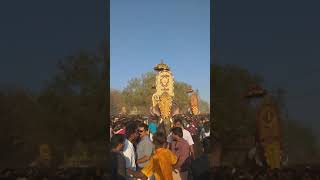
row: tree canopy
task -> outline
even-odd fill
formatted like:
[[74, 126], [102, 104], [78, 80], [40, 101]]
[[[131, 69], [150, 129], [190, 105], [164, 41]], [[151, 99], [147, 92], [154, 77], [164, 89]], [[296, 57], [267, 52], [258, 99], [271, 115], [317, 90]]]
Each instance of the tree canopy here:
[[[103, 77], [103, 70], [104, 62], [100, 52], [92, 53], [84, 51], [80, 51], [72, 56], [69, 56], [58, 62], [56, 75], [47, 81], [46, 87], [37, 93], [31, 92], [24, 89], [2, 90], [0, 97], [0, 101], [2, 126], [0, 126], [1, 140], [1, 144], [7, 144], [0, 150], [2, 153], [0, 159], [7, 160], [5, 159], [21, 154], [25, 156], [17, 159], [21, 162], [30, 163], [30, 158], [35, 158], [38, 152], [39, 144], [48, 144], [54, 152], [55, 156], [63, 156], [63, 152], [67, 153], [71, 152], [76, 142], [80, 141], [86, 144], [98, 143], [100, 147], [105, 147], [106, 127], [106, 101], [106, 83]], [[98, 145], [90, 146], [89, 150], [93, 151]], [[9, 155], [5, 152], [16, 153]]]
[[[129, 81], [127, 85], [122, 91], [118, 90], [111, 90], [111, 104], [110, 108], [111, 112], [118, 113], [122, 106], [126, 106], [129, 110], [136, 106], [141, 113], [145, 114], [149, 114], [149, 109], [152, 105], [152, 96], [156, 90], [151, 88], [155, 85], [156, 76], [156, 72], [148, 72], [139, 77], [133, 78]], [[187, 89], [193, 87], [186, 83], [179, 81], [175, 81], [174, 88], [174, 94], [175, 92], [174, 100], [178, 105], [180, 109], [184, 112], [186, 112], [189, 105], [189, 100], [187, 92], [186, 94]], [[209, 112], [209, 104], [201, 99], [199, 103], [201, 112]]]
[[[214, 64], [211, 69], [213, 73], [212, 81], [214, 89], [211, 91], [213, 96], [213, 113], [214, 121], [211, 122], [212, 129], [218, 133], [225, 147], [235, 144], [239, 138], [244, 137], [244, 138], [254, 136], [256, 132], [256, 109], [248, 103], [244, 96], [249, 87], [253, 84], [262, 84], [263, 80], [260, 76], [253, 74], [246, 70], [234, 65], [227, 65], [223, 66]], [[282, 132], [282, 141], [284, 144], [284, 149], [292, 163], [303, 162], [309, 161], [312, 157], [316, 158], [317, 146], [316, 138], [312, 130], [304, 126], [299, 122], [288, 119], [284, 116], [286, 103], [284, 96], [285, 91], [279, 87], [276, 94], [271, 95], [280, 110]]]

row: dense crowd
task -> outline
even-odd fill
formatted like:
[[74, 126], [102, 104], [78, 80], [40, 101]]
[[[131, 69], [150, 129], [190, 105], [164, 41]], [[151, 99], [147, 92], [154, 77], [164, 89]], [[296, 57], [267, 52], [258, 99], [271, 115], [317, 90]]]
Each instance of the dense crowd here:
[[28, 167], [30, 168], [22, 169], [3, 169], [0, 174], [0, 180], [110, 180], [110, 178], [107, 173], [108, 172], [104, 169], [94, 168], [77, 168], [55, 169], [33, 168]]
[[[208, 155], [210, 151], [210, 127], [208, 116], [184, 116], [182, 115], [173, 117], [173, 127], [168, 135], [158, 130], [156, 121], [150, 118], [137, 118], [132, 119], [128, 118], [113, 118], [111, 129], [111, 156], [112, 162], [118, 162], [112, 164], [112, 179], [187, 179], [197, 179], [197, 177], [208, 178], [210, 164]], [[203, 147], [199, 148], [201, 140]], [[196, 141], [194, 141], [194, 137], [198, 137]], [[201, 149], [200, 152], [194, 150]]]
[[[162, 133], [153, 128], [155, 121], [146, 119], [138, 121], [131, 120], [127, 121], [121, 121], [121, 118], [114, 122], [118, 123], [118, 126], [113, 126], [113, 137], [110, 142], [113, 148], [113, 162], [119, 162], [113, 164], [112, 179], [132, 179], [136, 178], [143, 179], [186, 179], [190, 180], [205, 179], [217, 179], [236, 180], [240, 179], [253, 180], [293, 180], [297, 179], [308, 180], [313, 179], [320, 180], [319, 168], [284, 167], [280, 169], [271, 169], [255, 157], [252, 159], [255, 164], [249, 164], [243, 167], [227, 167], [221, 166], [219, 159], [221, 151], [221, 146], [217, 137], [213, 134], [210, 135], [209, 117], [178, 116], [174, 118], [172, 131], [167, 137]], [[140, 153], [141, 147], [147, 150]], [[200, 152], [195, 153], [196, 149], [200, 149]], [[250, 152], [247, 157], [250, 159]], [[125, 122], [120, 126], [121, 122]]]
[[259, 159], [253, 158], [256, 165], [250, 165], [242, 167], [226, 167], [221, 165], [219, 160], [221, 151], [221, 146], [217, 137], [212, 132], [210, 135], [210, 124], [208, 115], [200, 116], [190, 116], [180, 115], [173, 118], [173, 127], [170, 133], [166, 134], [158, 130], [156, 120], [149, 117], [137, 116], [112, 117], [110, 131], [110, 158], [108, 162], [111, 167], [107, 169], [85, 167], [81, 168], [62, 168], [56, 169], [31, 167], [23, 169], [4, 169], [0, 170], [0, 179], [15, 180], [76, 180], [115, 180], [128, 179], [175, 180], [179, 179], [192, 180], [202, 179], [249, 180], [320, 180], [320, 168], [303, 166], [299, 167], [289, 167], [271, 170], [267, 166], [261, 165]]
[[[307, 167], [297, 167], [277, 169], [278, 170], [262, 169], [250, 170], [245, 168], [229, 167], [217, 167], [211, 168], [206, 174], [202, 175], [206, 177], [200, 177], [201, 179], [234, 180], [320, 180], [320, 169], [315, 167], [313, 168]], [[110, 174], [108, 174], [106, 169], [90, 168], [73, 168], [52, 170], [51, 171], [33, 168], [19, 169], [7, 169], [9, 168], [0, 170], [0, 180], [112, 180]]]
[[[113, 134], [124, 134], [126, 125], [131, 122], [140, 123], [142, 122], [148, 125], [150, 131], [150, 135], [152, 139], [152, 135], [156, 132], [157, 126], [157, 117], [150, 117], [138, 115], [133, 115], [131, 116], [112, 116], [111, 118], [110, 135], [111, 138]], [[208, 114], [207, 114], [195, 116], [189, 115], [177, 115], [173, 118], [177, 118], [181, 119], [183, 127], [190, 132], [191, 136], [200, 138], [200, 140], [210, 135], [210, 122], [209, 120], [210, 118]]]

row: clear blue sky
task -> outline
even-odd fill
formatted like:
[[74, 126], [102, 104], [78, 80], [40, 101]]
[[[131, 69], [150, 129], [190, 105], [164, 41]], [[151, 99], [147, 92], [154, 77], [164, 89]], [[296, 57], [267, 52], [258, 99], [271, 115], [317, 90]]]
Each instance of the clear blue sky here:
[[176, 81], [182, 81], [192, 85], [194, 89], [199, 89], [200, 96], [209, 103], [210, 97], [210, 5], [210, 0], [185, 0], [181, 1], [173, 0], [163, 0], [159, 1], [141, 0], [137, 1], [131, 0], [110, 0], [110, 57], [111, 61], [110, 66], [110, 78], [111, 88], [119, 89], [123, 89], [131, 78], [139, 77], [146, 72], [152, 71], [155, 64], [159, 63], [161, 58], [170, 66]]

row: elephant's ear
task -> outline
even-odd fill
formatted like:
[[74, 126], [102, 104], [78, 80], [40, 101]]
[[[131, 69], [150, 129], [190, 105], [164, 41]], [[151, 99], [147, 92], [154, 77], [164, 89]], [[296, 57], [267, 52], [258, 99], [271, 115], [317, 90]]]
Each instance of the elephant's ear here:
[[158, 106], [154, 107], [152, 107], [150, 108], [150, 112], [152, 116], [158, 116], [159, 118], [160, 114], [160, 108], [159, 110]]
[[172, 117], [178, 114], [182, 114], [180, 113], [180, 109], [177, 103], [175, 101], [173, 102], [172, 111], [171, 117], [172, 115]]
[[173, 116], [180, 114], [180, 109], [177, 107], [176, 107], [173, 112], [172, 115]]

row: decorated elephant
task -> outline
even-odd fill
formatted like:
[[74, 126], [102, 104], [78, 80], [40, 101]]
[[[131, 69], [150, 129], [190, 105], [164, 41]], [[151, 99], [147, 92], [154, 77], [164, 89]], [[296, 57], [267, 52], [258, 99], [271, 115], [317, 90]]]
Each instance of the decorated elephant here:
[[171, 108], [169, 117], [171, 118], [167, 119], [162, 119], [161, 115], [161, 111], [158, 105], [154, 107], [150, 107], [150, 112], [151, 116], [156, 117], [158, 117], [158, 130], [163, 132], [167, 134], [170, 132], [170, 128], [172, 127], [172, 118], [170, 117], [176, 116], [174, 115], [180, 114], [180, 108], [179, 108], [177, 103], [175, 102], [173, 102]]
[[162, 63], [155, 65], [154, 70], [158, 72], [158, 73], [156, 77], [156, 87], [155, 85], [156, 92], [153, 94], [152, 99], [152, 106], [150, 110], [151, 115], [156, 116], [159, 118], [158, 125], [160, 131], [164, 131], [168, 135], [169, 131], [172, 126], [172, 118], [175, 114], [179, 114], [180, 112], [177, 103], [174, 102], [174, 78], [170, 70], [169, 66], [161, 62]]

